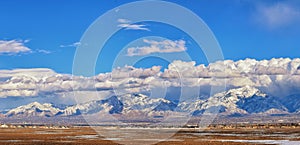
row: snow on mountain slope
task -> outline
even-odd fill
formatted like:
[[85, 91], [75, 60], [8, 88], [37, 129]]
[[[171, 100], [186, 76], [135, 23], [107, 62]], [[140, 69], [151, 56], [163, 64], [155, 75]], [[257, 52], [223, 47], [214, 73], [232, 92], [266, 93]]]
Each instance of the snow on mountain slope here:
[[151, 98], [145, 95], [141, 94], [128, 94], [124, 95], [119, 97], [119, 98], [124, 105], [124, 108], [123, 113], [126, 113], [131, 111], [132, 110], [139, 110], [144, 112], [159, 111], [173, 111], [176, 107], [177, 105], [170, 101], [162, 98]]
[[294, 95], [290, 95], [280, 99], [280, 100], [285, 107], [286, 105], [286, 107], [290, 113], [300, 112], [300, 94], [296, 94]]
[[7, 112], [5, 115], [9, 117], [13, 116], [26, 117], [32, 116], [49, 117], [54, 116], [60, 111], [61, 111], [60, 109], [53, 107], [53, 105], [48, 103], [42, 104], [41, 104], [37, 102], [32, 102], [34, 103], [30, 103], [30, 104], [18, 107]]
[[34, 102], [11, 110], [6, 113], [6, 116], [10, 117], [13, 116], [48, 116], [46, 117], [55, 116], [74, 116], [84, 114], [92, 114], [97, 113], [103, 111], [110, 114], [125, 114], [136, 111], [140, 111], [145, 114], [150, 113], [162, 111], [162, 112], [167, 111], [174, 111], [177, 105], [165, 99], [161, 98], [149, 98], [148, 96], [141, 94], [127, 94], [125, 95], [117, 96], [113, 96], [107, 99], [88, 102], [86, 103], [69, 106], [60, 109], [51, 104], [41, 104], [37, 102]]
[[199, 110], [197, 111], [203, 110], [202, 105], [207, 101], [205, 100], [197, 100], [193, 102], [189, 102], [185, 101], [179, 103], [181, 104], [178, 104], [178, 109], [179, 107], [181, 111], [186, 112], [193, 112]]
[[141, 111], [144, 113], [148, 113], [154, 111], [171, 111], [175, 109], [177, 105], [167, 100], [161, 98], [155, 99], [149, 98], [148, 96], [141, 94], [124, 94], [126, 95], [117, 96], [113, 96], [105, 100], [94, 101], [82, 104], [67, 107], [67, 108], [60, 112], [61, 115], [69, 116], [72, 115], [87, 114], [91, 114], [96, 113], [100, 111], [104, 111], [109, 113], [112, 114], [125, 114], [134, 111]]
[[51, 104], [40, 104], [36, 102], [13, 109], [7, 112], [5, 116], [74, 116], [84, 114], [92, 114], [104, 111], [103, 112], [111, 114], [124, 114], [122, 115], [131, 114], [152, 114], [156, 112], [164, 113], [171, 112], [187, 112], [192, 114], [190, 115], [200, 115], [204, 113], [221, 113], [225, 115], [236, 114], [276, 114], [292, 112], [296, 112], [300, 110], [300, 101], [291, 101], [300, 96], [291, 96], [290, 99], [285, 102], [281, 101], [288, 107], [286, 107], [276, 98], [263, 93], [259, 89], [248, 86], [239, 88], [232, 89], [215, 95], [206, 99], [203, 98], [190, 101], [184, 101], [179, 103], [178, 105], [170, 101], [163, 98], [152, 98], [142, 94], [126, 94], [118, 96], [112, 96], [104, 100], [98, 100], [80, 104], [65, 107], [60, 109]]
[[275, 109], [279, 110], [286, 111], [286, 108], [275, 99], [275, 98], [263, 93], [259, 90], [256, 88], [248, 86], [244, 86], [246, 87], [236, 88], [238, 89], [232, 89], [226, 92], [220, 93], [217, 94], [210, 98], [209, 98], [207, 103], [203, 105], [207, 109], [208, 107], [215, 106], [224, 106], [226, 111], [226, 113], [251, 113], [249, 114], [256, 113], [262, 113], [267, 111], [271, 109]]
[[179, 106], [185, 111], [194, 111], [193, 115], [199, 115], [207, 111], [207, 113], [219, 113], [232, 114], [237, 113], [241, 114], [264, 113], [264, 112], [269, 113], [284, 112], [288, 110], [278, 101], [273, 97], [266, 95], [256, 88], [248, 86], [230, 90], [220, 93], [216, 94], [206, 100], [200, 100], [190, 103], [192, 104], [181, 103]]
[[[280, 102], [273, 97], [269, 96], [262, 97], [262, 96], [253, 95], [251, 98], [243, 98], [241, 99], [236, 103], [238, 107], [252, 114], [253, 113], [270, 113], [274, 112], [274, 113], [282, 111], [282, 113], [286, 112], [287, 110]], [[276, 110], [278, 111], [273, 111]]]
[[113, 96], [109, 98], [108, 99], [96, 101], [92, 101], [87, 103], [79, 104], [72, 106], [70, 106], [59, 112], [59, 115], [68, 116], [78, 115], [83, 114], [91, 114], [103, 111], [107, 112], [111, 114], [121, 113], [123, 109], [123, 105], [122, 102], [120, 102], [116, 96]]

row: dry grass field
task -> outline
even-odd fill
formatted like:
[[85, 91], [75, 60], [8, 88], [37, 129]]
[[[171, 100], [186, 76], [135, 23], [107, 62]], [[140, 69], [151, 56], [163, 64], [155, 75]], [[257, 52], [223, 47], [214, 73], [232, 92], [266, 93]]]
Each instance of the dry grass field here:
[[[204, 145], [208, 144], [217, 145], [260, 144], [268, 143], [269, 144], [280, 144], [278, 143], [295, 144], [300, 143], [300, 128], [277, 128], [275, 129], [227, 129], [209, 130], [199, 131], [196, 129], [185, 129], [178, 132], [170, 138], [165, 141], [160, 142], [155, 144], [162, 145], [179, 145], [183, 144], [190, 145]], [[0, 128], [0, 144], [15, 145], [20, 144], [25, 145], [29, 144], [48, 145], [76, 145], [101, 144], [112, 145], [120, 143], [131, 144], [148, 144], [147, 140], [142, 140], [138, 141], [136, 140], [131, 142], [131, 139], [121, 141], [117, 139], [107, 138], [101, 136], [96, 133], [92, 128], [88, 127], [73, 127], [66, 129], [60, 129], [58, 128], [54, 129], [32, 128]], [[116, 142], [110, 141], [112, 140]]]

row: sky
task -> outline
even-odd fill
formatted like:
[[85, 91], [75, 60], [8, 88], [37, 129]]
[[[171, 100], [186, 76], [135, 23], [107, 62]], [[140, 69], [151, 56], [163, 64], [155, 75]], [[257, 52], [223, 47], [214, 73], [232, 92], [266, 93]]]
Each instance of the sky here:
[[[81, 45], [80, 41], [84, 33], [95, 20], [108, 11], [123, 4], [135, 1], [129, 1], [115, 0], [107, 1], [101, 0], [79, 1], [63, 0], [65, 1], [53, 0], [38, 1], [30, 0], [12, 0], [10, 1], [2, 1], [0, 7], [0, 69], [35, 68], [48, 68], [60, 73], [72, 73], [73, 58], [77, 47]], [[224, 59], [233, 60], [235, 61], [248, 58], [259, 60], [275, 58], [300, 58], [300, 47], [299, 43], [300, 33], [300, 1], [296, 0], [270, 0], [266, 1], [260, 0], [253, 1], [247, 0], [230, 0], [226, 1], [212, 0], [193, 0], [185, 1], [176, 0], [170, 1], [189, 9], [204, 21], [214, 34], [222, 49]], [[135, 57], [145, 56], [153, 54], [170, 55], [173, 60], [185, 60], [184, 54], [188, 54], [192, 60], [199, 64], [206, 64], [208, 63], [203, 52], [193, 39], [185, 32], [167, 24], [156, 22], [148, 22], [131, 23], [124, 13], [123, 17], [118, 18], [113, 25], [122, 29], [112, 36], [103, 47], [96, 64], [96, 73], [106, 72], [110, 72], [114, 66], [115, 58], [119, 57], [120, 55], [129, 61]], [[170, 63], [162, 59], [153, 57], [148, 57], [135, 63], [136, 67], [148, 68], [154, 65], [160, 65], [164, 68]], [[127, 61], [121, 61], [116, 66], [126, 65]]]
[[[126, 10], [124, 5], [134, 1], [112, 0], [108, 1], [102, 0], [76, 1], [72, 0], [46, 0], [42, 1], [26, 0], [1, 1], [0, 9], [0, 110], [16, 107], [35, 101], [49, 103], [75, 104], [106, 97], [113, 95], [120, 95], [128, 93], [142, 93], [152, 97], [172, 97], [180, 95], [186, 97], [208, 96], [234, 88], [249, 86], [257, 88], [273, 96], [282, 97], [300, 93], [300, 47], [299, 43], [300, 33], [300, 0], [229, 0], [225, 1], [215, 0], [190, 0], [186, 1], [178, 0], [167, 1], [178, 5], [182, 9], [161, 9], [160, 4], [155, 7], [132, 7], [134, 16]], [[211, 62], [207, 55], [219, 55], [214, 46], [205, 48], [211, 39], [210, 32], [212, 32], [222, 51], [222, 58], [216, 59], [223, 61]], [[80, 62], [87, 77], [82, 77], [73, 72], [74, 62]], [[116, 30], [107, 40], [103, 47], [99, 44], [110, 30]], [[152, 14], [157, 18], [163, 18], [173, 23], [165, 23], [163, 21], [151, 21], [148, 14]], [[206, 25], [189, 18], [201, 18]], [[94, 72], [90, 73], [89, 67], [90, 63], [94, 64]], [[177, 27], [174, 23], [185, 25], [185, 29]], [[78, 54], [88, 54], [77, 61]], [[93, 55], [97, 56], [94, 62], [89, 62]], [[101, 53], [97, 54], [92, 49], [101, 49]], [[210, 31], [198, 31], [207, 26]], [[199, 38], [206, 41], [201, 44], [197, 43]], [[193, 13], [192, 17], [188, 16], [186, 12]], [[90, 33], [95, 35], [88, 37]], [[169, 11], [173, 12], [166, 16]], [[145, 18], [146, 20], [136, 21]], [[207, 50], [211, 50], [209, 54]]]

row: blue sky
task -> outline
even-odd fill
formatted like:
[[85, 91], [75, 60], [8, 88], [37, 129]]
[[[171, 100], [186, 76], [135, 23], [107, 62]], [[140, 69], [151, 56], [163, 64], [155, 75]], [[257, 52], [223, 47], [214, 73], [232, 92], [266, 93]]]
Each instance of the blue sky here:
[[[126, 3], [124, 1], [118, 0], [107, 1], [101, 0], [79, 1], [64, 0], [66, 1], [52, 0], [39, 1], [29, 0], [25, 1], [19, 0], [1, 1], [0, 10], [0, 42], [6, 45], [14, 43], [16, 45], [9, 45], [10, 50], [6, 50], [4, 46], [0, 47], [0, 69], [33, 68], [50, 68], [60, 73], [71, 73], [74, 54], [76, 50], [76, 45], [87, 28], [100, 16], [109, 10]], [[254, 58], [259, 60], [282, 57], [296, 58], [300, 57], [300, 47], [299, 43], [300, 33], [300, 2], [296, 0], [286, 0], [288, 1], [274, 0], [265, 1], [235, 0], [222, 1], [216, 0], [196, 0], [182, 1], [176, 0], [171, 2], [173, 2], [183, 6], [191, 10], [204, 20], [213, 32], [222, 48], [225, 59], [237, 60], [248, 58]], [[103, 49], [103, 53], [99, 56], [96, 69], [96, 73], [110, 71], [114, 59], [123, 47], [132, 41], [138, 38], [152, 36], [160, 36], [168, 39], [174, 42], [182, 40], [185, 42], [184, 46], [177, 48], [186, 51], [197, 64], [203, 63], [207, 63], [205, 58], [198, 45], [185, 33], [171, 26], [155, 22], [142, 22], [131, 26], [131, 28], [126, 29], [126, 19], [120, 18], [125, 20], [119, 24], [124, 24], [124, 29], [115, 34], [108, 42]], [[161, 65], [165, 66], [169, 63], [159, 59], [148, 58], [141, 61], [136, 64], [137, 67], [148, 67], [152, 65]], [[141, 48], [150, 44], [143, 41], [135, 42], [130, 47]], [[174, 59], [180, 59], [180, 52], [174, 52], [169, 55], [174, 55]], [[31, 50], [26, 52], [25, 47]], [[164, 40], [155, 39], [158, 42]], [[16, 47], [14, 50], [10, 47]], [[25, 51], [17, 51], [21, 49]]]

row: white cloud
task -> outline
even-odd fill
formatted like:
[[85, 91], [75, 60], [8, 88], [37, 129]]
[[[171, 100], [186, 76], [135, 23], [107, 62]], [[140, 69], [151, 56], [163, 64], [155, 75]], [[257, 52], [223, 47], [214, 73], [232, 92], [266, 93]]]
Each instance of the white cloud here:
[[300, 59], [278, 58], [280, 59], [263, 60], [259, 61], [254, 59], [248, 59], [237, 61], [228, 60], [212, 63], [207, 66], [202, 64], [198, 65], [194, 62], [186, 62], [178, 60], [173, 62], [162, 72], [161, 67], [155, 66], [145, 69], [128, 66], [121, 68], [117, 68], [110, 73], [104, 73], [91, 77], [74, 76], [65, 74], [59, 74], [49, 69], [32, 69], [0, 70], [0, 97], [14, 96], [18, 97], [35, 96], [43, 96], [51, 94], [58, 96], [74, 91], [79, 92], [86, 92], [100, 91], [113, 92], [113, 89], [116, 89], [118, 93], [134, 93], [147, 92], [154, 88], [176, 88], [184, 87], [194, 89], [201, 86], [201, 92], [210, 92], [210, 86], [221, 86], [226, 84], [228, 88], [232, 88], [246, 86], [250, 86], [259, 88], [275, 96], [285, 96], [300, 93]]
[[145, 69], [139, 68], [135, 68], [131, 66], [126, 66], [122, 68], [117, 68], [113, 70], [111, 74], [114, 79], [119, 78], [126, 78], [130, 77], [137, 78], [146, 78], [148, 77], [157, 75], [160, 71], [161, 67], [159, 66], [154, 66], [150, 68]]
[[70, 47], [77, 47], [82, 44], [79, 42], [73, 42], [75, 43], [64, 45], [60, 45], [61, 48]]
[[288, 25], [294, 22], [299, 21], [300, 21], [300, 10], [292, 5], [292, 4], [285, 2], [279, 2], [271, 5], [261, 4], [260, 3], [257, 7], [257, 12], [255, 16], [260, 23], [262, 23], [270, 28], [275, 28]]
[[132, 22], [126, 19], [118, 19], [117, 22], [122, 23], [129, 23]]
[[137, 24], [131, 24], [131, 21], [126, 19], [118, 19], [117, 22], [119, 23], [118, 27], [125, 28], [127, 30], [144, 30], [149, 31], [151, 30], [145, 27], [147, 25]]
[[5, 40], [0, 40], [0, 54], [15, 54], [31, 52], [31, 49], [25, 46], [25, 43], [29, 42], [27, 41], [29, 40], [7, 40], [9, 41]]
[[5, 78], [9, 77], [7, 78], [18, 76], [29, 76], [37, 78], [40, 78], [49, 76], [56, 75], [56, 74], [53, 70], [44, 68], [34, 68], [32, 69], [22, 69], [6, 70], [0, 70], [0, 78]]
[[150, 54], [155, 53], [165, 53], [182, 52], [187, 50], [187, 49], [185, 45], [185, 41], [183, 40], [178, 40], [174, 41], [170, 40], [158, 41], [144, 39], [143, 41], [149, 46], [137, 47], [131, 47], [127, 49], [127, 55], [130, 56], [141, 56]]
[[42, 49], [37, 49], [36, 52], [39, 53], [48, 54], [53, 53], [51, 51]]

